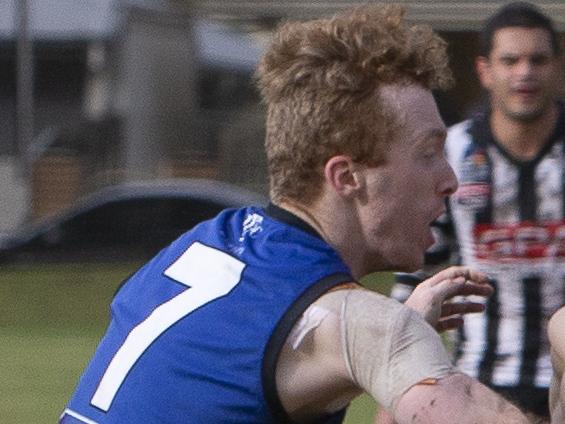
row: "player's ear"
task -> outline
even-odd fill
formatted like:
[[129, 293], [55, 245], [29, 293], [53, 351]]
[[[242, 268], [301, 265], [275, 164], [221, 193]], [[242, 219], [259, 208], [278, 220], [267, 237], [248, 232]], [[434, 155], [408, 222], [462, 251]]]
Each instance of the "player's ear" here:
[[490, 60], [486, 57], [482, 56], [478, 56], [475, 60], [475, 66], [476, 72], [481, 84], [485, 89], [489, 89], [491, 85]]
[[337, 193], [342, 196], [347, 197], [354, 195], [363, 187], [364, 183], [363, 177], [359, 171], [360, 165], [356, 163], [348, 155], [339, 155], [331, 158], [327, 161], [324, 170], [325, 179], [328, 185]]

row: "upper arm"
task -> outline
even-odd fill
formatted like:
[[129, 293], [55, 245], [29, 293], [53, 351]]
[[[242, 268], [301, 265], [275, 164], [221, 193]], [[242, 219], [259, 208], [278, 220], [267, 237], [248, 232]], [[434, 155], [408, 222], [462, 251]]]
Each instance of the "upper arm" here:
[[[377, 293], [361, 289], [349, 289], [327, 293], [308, 308], [295, 326], [284, 345], [276, 369], [276, 381], [280, 399], [287, 412], [294, 418], [309, 418], [308, 414], [333, 412], [336, 408], [345, 406], [355, 397], [365, 391], [386, 408], [390, 408], [403, 392], [416, 383], [427, 378], [438, 378], [452, 372], [452, 365], [439, 336], [420, 315], [402, 304]], [[318, 309], [326, 312], [321, 320], [309, 320]]]
[[354, 397], [362, 393], [352, 380], [347, 369], [341, 343], [341, 333], [342, 329], [340, 319], [341, 303], [348, 290], [338, 290], [326, 294], [311, 305], [297, 322], [288, 337], [281, 351], [276, 369], [276, 381], [278, 394], [285, 411], [295, 420], [308, 420], [316, 416], [332, 413], [347, 406]]
[[373, 292], [351, 291], [344, 302], [341, 317], [343, 329], [342, 336], [346, 361], [352, 377], [356, 384], [369, 394], [386, 409], [390, 410], [403, 393], [418, 382], [430, 378], [440, 378], [450, 374], [453, 370], [451, 362], [437, 333], [423, 318], [420, 314], [393, 300]]

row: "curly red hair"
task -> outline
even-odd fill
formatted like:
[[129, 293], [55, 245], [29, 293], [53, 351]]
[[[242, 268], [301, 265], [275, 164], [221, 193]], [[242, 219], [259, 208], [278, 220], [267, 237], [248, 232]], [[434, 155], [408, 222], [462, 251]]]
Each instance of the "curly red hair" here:
[[315, 199], [322, 182], [322, 169], [327, 160], [336, 154], [348, 154], [356, 161], [368, 164], [378, 164], [384, 161], [387, 147], [398, 121], [391, 108], [379, 100], [378, 87], [387, 84], [418, 84], [430, 89], [447, 88], [452, 82], [445, 42], [427, 26], [406, 26], [403, 8], [391, 6], [366, 6], [326, 19], [286, 23], [278, 29], [257, 70], [258, 83], [264, 101], [268, 107], [266, 130], [266, 146], [272, 199], [276, 201], [287, 198], [308, 202]]

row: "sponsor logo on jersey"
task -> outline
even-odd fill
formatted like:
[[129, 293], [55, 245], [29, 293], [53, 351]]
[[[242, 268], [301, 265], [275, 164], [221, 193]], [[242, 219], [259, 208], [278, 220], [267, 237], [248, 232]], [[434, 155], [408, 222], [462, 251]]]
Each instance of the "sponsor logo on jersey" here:
[[476, 259], [488, 261], [522, 261], [529, 258], [533, 260], [551, 258], [558, 258], [565, 261], [565, 222], [557, 222], [542, 224], [536, 224], [528, 222], [521, 222], [516, 224], [500, 225], [480, 224], [475, 226], [474, 233]]
[[472, 149], [466, 153], [461, 165], [458, 177], [459, 183], [459, 187], [454, 196], [455, 200], [462, 206], [473, 209], [480, 209], [486, 207], [490, 194], [490, 169], [486, 154], [482, 149]]
[[474, 209], [480, 209], [486, 207], [490, 193], [490, 184], [479, 183], [473, 184], [468, 183], [466, 184], [461, 184], [455, 194], [455, 197], [458, 203], [463, 206]]

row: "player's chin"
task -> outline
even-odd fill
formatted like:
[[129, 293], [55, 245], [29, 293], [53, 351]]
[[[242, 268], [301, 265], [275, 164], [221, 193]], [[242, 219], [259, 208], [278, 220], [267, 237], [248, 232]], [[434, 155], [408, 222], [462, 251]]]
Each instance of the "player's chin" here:
[[396, 257], [392, 266], [392, 270], [396, 271], [407, 272], [414, 272], [422, 268], [424, 264], [424, 254], [421, 250], [415, 251], [414, 247], [413, 245], [407, 247], [404, 251], [399, 253]]

